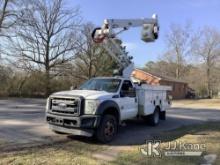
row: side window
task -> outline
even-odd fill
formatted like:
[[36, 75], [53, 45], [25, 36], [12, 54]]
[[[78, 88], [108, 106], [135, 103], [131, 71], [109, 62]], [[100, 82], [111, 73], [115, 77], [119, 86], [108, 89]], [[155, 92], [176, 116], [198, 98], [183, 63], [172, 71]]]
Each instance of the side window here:
[[136, 93], [134, 87], [132, 85], [131, 81], [127, 80], [125, 80], [122, 85], [120, 93], [121, 98], [122, 97], [136, 97]]

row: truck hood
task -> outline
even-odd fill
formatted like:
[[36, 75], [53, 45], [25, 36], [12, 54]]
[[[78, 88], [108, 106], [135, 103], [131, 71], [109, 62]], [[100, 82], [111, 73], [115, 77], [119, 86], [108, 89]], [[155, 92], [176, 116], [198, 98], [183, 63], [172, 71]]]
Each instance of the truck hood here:
[[63, 91], [54, 93], [50, 96], [54, 97], [59, 96], [57, 97], [68, 96], [81, 96], [87, 99], [97, 99], [112, 98], [113, 95], [116, 95], [113, 93], [109, 93], [105, 91], [88, 90], [87, 90], [72, 90], [68, 91]]

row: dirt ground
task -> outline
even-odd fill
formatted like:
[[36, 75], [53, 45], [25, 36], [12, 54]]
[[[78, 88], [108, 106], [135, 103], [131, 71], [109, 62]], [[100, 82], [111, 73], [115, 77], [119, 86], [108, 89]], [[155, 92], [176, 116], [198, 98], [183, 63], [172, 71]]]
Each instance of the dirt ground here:
[[200, 99], [196, 100], [174, 100], [172, 103], [172, 107], [177, 108], [186, 108], [197, 109], [201, 109], [220, 110], [220, 99]]

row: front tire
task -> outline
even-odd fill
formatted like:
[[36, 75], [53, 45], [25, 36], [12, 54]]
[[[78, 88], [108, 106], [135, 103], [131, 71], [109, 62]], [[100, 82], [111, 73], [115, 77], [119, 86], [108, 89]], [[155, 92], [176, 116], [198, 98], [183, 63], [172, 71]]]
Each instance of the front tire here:
[[98, 140], [99, 141], [103, 143], [107, 143], [113, 140], [115, 136], [117, 133], [117, 127], [118, 129], [117, 121], [115, 117], [116, 116], [110, 115], [104, 115], [101, 121], [99, 126], [96, 131], [96, 137]]

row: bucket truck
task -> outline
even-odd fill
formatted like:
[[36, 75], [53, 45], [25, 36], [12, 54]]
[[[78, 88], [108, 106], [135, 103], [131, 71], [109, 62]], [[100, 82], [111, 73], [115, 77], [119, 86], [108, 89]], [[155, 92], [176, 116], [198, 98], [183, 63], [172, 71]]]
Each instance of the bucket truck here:
[[57, 133], [64, 133], [76, 135], [89, 136], [87, 137], [95, 136], [101, 142], [106, 143], [112, 141], [116, 136], [119, 127], [124, 121], [135, 118], [141, 118], [147, 121], [150, 125], [155, 126], [162, 120], [165, 120], [166, 116], [166, 109], [170, 107], [170, 102], [167, 96], [167, 91], [172, 89], [167, 86], [137, 85], [134, 80], [130, 78], [134, 65], [132, 61], [132, 57], [129, 56], [122, 46], [118, 45], [116, 36], [122, 32], [128, 30], [133, 27], [142, 27], [141, 39], [145, 42], [153, 42], [158, 38], [159, 28], [157, 16], [153, 14], [152, 18], [134, 19], [106, 19], [102, 27], [94, 29], [92, 36], [94, 42], [98, 43], [106, 49], [108, 53], [119, 65], [119, 76], [107, 77], [97, 77], [89, 80], [79, 87], [79, 89], [54, 93], [47, 99], [46, 112], [46, 120], [52, 130]]

